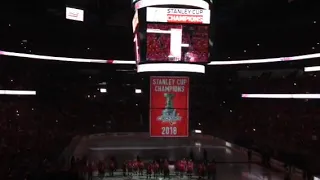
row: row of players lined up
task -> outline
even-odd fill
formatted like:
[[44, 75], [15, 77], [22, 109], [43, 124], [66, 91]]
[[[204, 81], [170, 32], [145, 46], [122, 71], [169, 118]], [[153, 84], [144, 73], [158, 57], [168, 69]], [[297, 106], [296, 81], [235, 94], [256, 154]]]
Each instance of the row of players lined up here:
[[[134, 174], [141, 176], [143, 175], [144, 169], [146, 169], [146, 172], [147, 178], [151, 178], [151, 176], [157, 177], [163, 175], [164, 178], [169, 178], [170, 170], [170, 164], [167, 159], [163, 161], [156, 161], [150, 162], [145, 165], [142, 161], [129, 161], [123, 165], [122, 169], [123, 173], [124, 176], [128, 175], [131, 176]], [[182, 159], [175, 162], [173, 166], [177, 176], [184, 177], [182, 176], [186, 175], [191, 178], [194, 173], [196, 172], [199, 176], [199, 177], [204, 178], [206, 174], [210, 177], [212, 177], [216, 172], [216, 166], [215, 161], [211, 161], [210, 163], [206, 164], [204, 162], [200, 163], [196, 166], [196, 170], [195, 172], [195, 166], [193, 161], [191, 160]]]
[[[153, 162], [149, 162], [145, 163], [138, 158], [135, 160], [131, 160], [125, 161], [122, 165], [122, 170], [123, 176], [127, 176], [132, 177], [133, 175], [144, 176], [144, 172], [149, 180], [152, 176], [156, 178], [157, 177], [163, 176], [163, 178], [170, 178], [170, 171], [174, 170], [177, 176], [182, 177], [186, 175], [190, 178], [195, 174], [199, 176], [199, 178], [204, 179], [206, 176], [209, 179], [214, 179], [216, 172], [216, 164], [215, 159], [208, 163], [202, 162], [195, 164], [192, 160], [188, 160], [184, 159], [173, 162], [169, 162], [167, 159], [163, 160], [154, 160]], [[100, 161], [96, 163], [94, 162], [86, 162], [85, 167], [79, 168], [79, 165], [77, 169], [82, 174], [87, 173], [88, 177], [88, 180], [92, 180], [93, 172], [98, 172], [98, 176], [102, 179], [104, 178], [106, 173], [109, 173], [109, 176], [114, 176], [114, 172], [118, 170], [116, 162], [113, 157], [108, 161]]]

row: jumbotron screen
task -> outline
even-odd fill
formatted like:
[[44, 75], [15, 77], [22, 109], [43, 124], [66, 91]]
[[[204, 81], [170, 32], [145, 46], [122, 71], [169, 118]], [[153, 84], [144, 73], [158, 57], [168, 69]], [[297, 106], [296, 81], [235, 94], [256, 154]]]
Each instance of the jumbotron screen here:
[[177, 24], [151, 23], [147, 23], [147, 52], [146, 56], [147, 62], [156, 62], [154, 61], [163, 62], [176, 62], [199, 63], [204, 63], [208, 62], [209, 56], [208, 49], [209, 51], [209, 37], [208, 32], [210, 27], [206, 25], [196, 24]]

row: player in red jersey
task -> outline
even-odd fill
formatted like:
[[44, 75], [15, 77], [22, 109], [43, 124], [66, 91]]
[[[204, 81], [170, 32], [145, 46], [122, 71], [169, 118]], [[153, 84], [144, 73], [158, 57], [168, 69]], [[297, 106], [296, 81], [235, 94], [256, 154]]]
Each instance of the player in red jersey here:
[[192, 177], [194, 166], [193, 161], [191, 160], [190, 159], [187, 163], [187, 174], [189, 178], [193, 178]]
[[180, 160], [177, 160], [175, 164], [175, 168], [176, 176], [179, 176], [180, 170]]
[[169, 163], [167, 159], [165, 159], [163, 163], [163, 168], [164, 178], [169, 177], [167, 178], [171, 178], [169, 176], [170, 171], [169, 168]]
[[156, 178], [159, 174], [159, 167], [160, 169], [159, 164], [156, 160], [155, 162], [154, 160], [153, 165], [154, 177]]
[[187, 164], [185, 159], [184, 159], [180, 161], [180, 169], [179, 167], [180, 171], [180, 177], [182, 178], [184, 175], [186, 171], [186, 166]]
[[206, 168], [205, 169], [205, 165], [206, 164], [202, 163], [198, 165], [198, 167], [199, 179], [204, 179]]
[[131, 176], [132, 176], [133, 168], [133, 163], [130, 159], [130, 161], [128, 161], [127, 165], [128, 171], [128, 175]]
[[144, 163], [141, 161], [139, 161], [138, 164], [139, 172], [139, 176], [143, 176]]
[[216, 164], [215, 160], [212, 160], [208, 165], [208, 179], [210, 179], [214, 180], [216, 175]]
[[103, 161], [99, 161], [98, 168], [99, 176], [101, 180], [105, 177], [105, 163]]
[[132, 163], [133, 168], [133, 172], [134, 174], [138, 174], [138, 163], [135, 159]]
[[148, 166], [147, 167], [147, 179], [150, 179], [153, 171], [153, 166], [152, 162], [149, 162]]
[[161, 175], [163, 172], [163, 160], [160, 158], [158, 162], [159, 166], [159, 174]]
[[114, 172], [116, 169], [114, 160], [111, 159], [109, 163], [109, 174], [112, 178], [114, 176]]

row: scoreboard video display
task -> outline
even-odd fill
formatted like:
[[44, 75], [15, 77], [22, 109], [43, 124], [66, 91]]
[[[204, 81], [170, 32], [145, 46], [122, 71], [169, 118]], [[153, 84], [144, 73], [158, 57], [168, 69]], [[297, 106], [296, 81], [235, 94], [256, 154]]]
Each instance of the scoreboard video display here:
[[137, 73], [146, 72], [165, 72], [171, 74], [164, 76], [157, 76], [151, 75], [150, 80], [150, 94], [149, 117], [150, 127], [149, 131], [151, 137], [165, 137], [169, 138], [176, 137], [189, 137], [189, 95], [190, 79], [186, 76], [175, 76], [176, 72], [191, 73], [205, 73], [205, 66], [210, 60], [210, 22], [211, 14], [209, 1], [201, 0], [133, 0], [135, 12], [132, 22], [135, 50], [137, 69]]
[[178, 7], [146, 7], [141, 9], [137, 9], [133, 21], [133, 28], [135, 28], [135, 35], [134, 33], [137, 67], [137, 72], [154, 72], [167, 71], [205, 73], [205, 64], [209, 63], [210, 57], [210, 47], [209, 43], [210, 37], [210, 9], [185, 8], [181, 8], [182, 6]]
[[149, 62], [159, 61], [164, 62], [177, 62], [200, 63], [208, 63], [208, 27], [206, 26], [193, 25], [175, 24], [147, 24], [147, 48], [146, 61]]
[[160, 8], [148, 7], [146, 11], [147, 27], [146, 35], [147, 41], [146, 57], [145, 62], [175, 62], [198, 63], [207, 63], [209, 58], [209, 28], [208, 24], [210, 24], [210, 10], [196, 9], [168, 8]]

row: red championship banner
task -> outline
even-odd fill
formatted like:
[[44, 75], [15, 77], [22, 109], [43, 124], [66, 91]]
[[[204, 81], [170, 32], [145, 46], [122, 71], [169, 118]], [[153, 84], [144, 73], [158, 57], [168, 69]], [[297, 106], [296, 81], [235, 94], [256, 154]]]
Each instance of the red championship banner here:
[[189, 77], [169, 76], [153, 76], [150, 80], [150, 137], [187, 137], [189, 130], [189, 114], [188, 110], [189, 106]]

